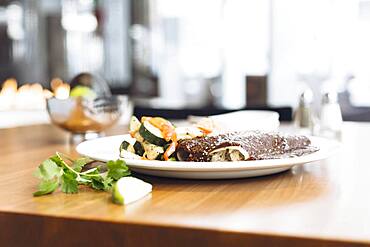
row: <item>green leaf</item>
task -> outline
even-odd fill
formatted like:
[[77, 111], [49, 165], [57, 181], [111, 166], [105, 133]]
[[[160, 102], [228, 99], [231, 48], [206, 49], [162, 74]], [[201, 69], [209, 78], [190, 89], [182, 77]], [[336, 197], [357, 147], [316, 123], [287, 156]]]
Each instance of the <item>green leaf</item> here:
[[117, 180], [121, 178], [122, 177], [127, 176], [131, 174], [129, 168], [128, 168], [123, 160], [118, 160], [114, 161], [110, 160], [112, 161], [108, 161], [107, 165], [108, 169], [108, 174], [107, 176], [112, 178], [113, 180]]
[[82, 168], [87, 164], [93, 161], [93, 160], [87, 157], [81, 157], [83, 158], [79, 158], [73, 161], [72, 167], [75, 171], [80, 172], [81, 172]]
[[91, 184], [92, 188], [99, 190], [102, 190], [107, 191], [111, 189], [112, 185], [113, 179], [109, 177], [104, 178], [101, 176], [99, 177], [94, 177], [92, 178], [92, 182]]
[[61, 178], [62, 191], [65, 193], [77, 193], [78, 191], [78, 184], [77, 179], [76, 181], [77, 175], [74, 173], [69, 171], [65, 171]]
[[106, 191], [111, 189], [114, 183], [114, 181], [111, 177], [107, 177], [103, 180], [104, 186]]
[[42, 180], [38, 186], [38, 191], [34, 192], [33, 195], [35, 196], [39, 196], [49, 194], [53, 192], [58, 188], [59, 184], [59, 181], [56, 177], [55, 179], [47, 180]]
[[50, 159], [46, 159], [48, 160], [43, 161], [35, 171], [33, 174], [36, 177], [43, 180], [50, 180], [54, 178], [55, 177], [60, 177], [62, 172], [61, 168], [53, 161]]
[[64, 168], [66, 167], [66, 163], [65, 162], [61, 157], [60, 153], [57, 152], [55, 155], [49, 158], [50, 159], [55, 162], [58, 166]]
[[104, 190], [105, 186], [104, 188], [104, 184], [101, 178], [102, 177], [96, 177], [95, 179], [95, 176], [92, 180], [91, 186], [93, 186], [91, 187], [97, 190]]

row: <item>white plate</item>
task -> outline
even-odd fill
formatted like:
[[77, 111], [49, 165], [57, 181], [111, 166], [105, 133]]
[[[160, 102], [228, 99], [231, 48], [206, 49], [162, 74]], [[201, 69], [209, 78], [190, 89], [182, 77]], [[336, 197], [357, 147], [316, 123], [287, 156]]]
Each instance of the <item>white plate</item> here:
[[277, 131], [280, 125], [279, 118], [279, 114], [273, 111], [259, 110], [246, 110], [242, 111], [238, 111], [224, 114], [209, 116], [216, 124], [222, 128], [223, 132], [232, 131], [259, 130], [262, 131]]
[[[136, 172], [151, 175], [166, 177], [170, 177], [194, 179], [222, 179], [233, 178], [252, 177], [272, 174], [288, 170], [294, 166], [325, 159], [337, 149], [339, 145], [337, 142], [322, 138], [316, 137], [310, 137], [312, 144], [320, 148], [319, 151], [308, 155], [292, 158], [251, 161], [227, 162], [191, 162], [169, 161], [155, 161], [143, 160], [125, 159], [126, 162], [130, 169]], [[128, 135], [120, 135], [116, 136], [105, 137], [83, 142], [76, 147], [77, 152], [82, 155], [98, 160], [103, 161], [114, 160], [119, 159], [119, 147], [122, 141], [131, 137]]]

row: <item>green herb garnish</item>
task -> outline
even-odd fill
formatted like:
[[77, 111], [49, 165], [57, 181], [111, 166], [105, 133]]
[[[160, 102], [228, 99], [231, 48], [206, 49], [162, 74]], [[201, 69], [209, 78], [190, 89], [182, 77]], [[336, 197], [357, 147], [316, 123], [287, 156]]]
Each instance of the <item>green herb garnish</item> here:
[[85, 157], [74, 160], [63, 154], [57, 152], [57, 153], [41, 163], [34, 173], [34, 176], [40, 179], [40, 182], [38, 186], [38, 190], [32, 194], [35, 196], [39, 196], [52, 193], [60, 187], [64, 193], [77, 193], [79, 189], [79, 185], [85, 185], [97, 190], [108, 191], [112, 189], [114, 183], [122, 177], [128, 176], [130, 175], [130, 171], [123, 160], [109, 161], [107, 164], [106, 171], [102, 172], [101, 165], [82, 172], [84, 166], [94, 161]]

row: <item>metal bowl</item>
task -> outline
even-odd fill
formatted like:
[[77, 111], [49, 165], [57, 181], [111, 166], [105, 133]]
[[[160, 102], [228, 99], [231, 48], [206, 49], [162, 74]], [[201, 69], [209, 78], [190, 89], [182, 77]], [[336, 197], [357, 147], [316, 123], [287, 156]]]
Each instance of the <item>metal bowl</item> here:
[[112, 126], [117, 123], [123, 113], [128, 110], [130, 106], [129, 101], [127, 96], [121, 95], [120, 96], [100, 97], [92, 99], [80, 97], [63, 99], [51, 98], [47, 100], [47, 109], [52, 122], [59, 127], [72, 133], [72, 139], [73, 141], [82, 139], [83, 140], [98, 136], [102, 134], [104, 130]]

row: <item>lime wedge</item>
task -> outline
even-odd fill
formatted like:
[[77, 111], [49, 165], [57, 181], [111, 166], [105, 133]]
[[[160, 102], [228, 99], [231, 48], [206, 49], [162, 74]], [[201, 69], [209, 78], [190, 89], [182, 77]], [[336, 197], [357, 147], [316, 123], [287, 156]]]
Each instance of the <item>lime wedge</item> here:
[[139, 179], [132, 177], [121, 177], [116, 183], [113, 187], [112, 194], [112, 199], [114, 203], [121, 204], [125, 204], [125, 205], [138, 200], [144, 197], [152, 191], [152, 185]]
[[81, 97], [92, 98], [96, 97], [96, 95], [94, 91], [88, 87], [84, 86], [77, 86], [73, 88], [70, 93], [70, 97]]

